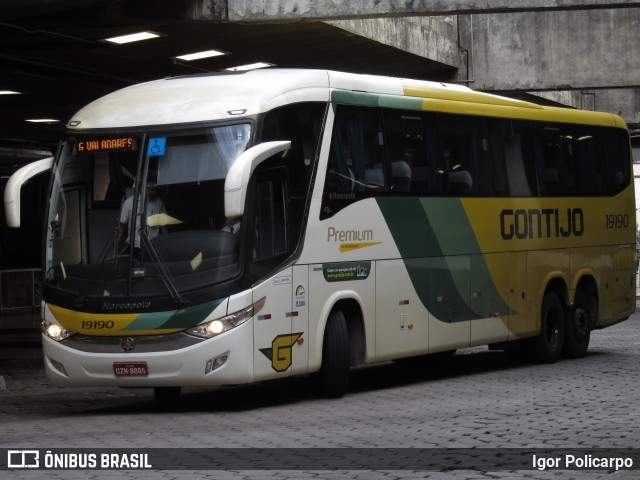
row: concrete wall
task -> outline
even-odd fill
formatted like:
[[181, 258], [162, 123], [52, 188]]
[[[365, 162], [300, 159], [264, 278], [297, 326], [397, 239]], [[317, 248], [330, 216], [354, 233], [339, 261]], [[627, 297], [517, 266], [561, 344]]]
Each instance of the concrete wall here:
[[545, 98], [573, 107], [619, 114], [635, 128], [640, 122], [640, 8], [622, 9], [540, 12], [463, 16], [458, 18], [461, 44], [469, 53], [467, 71], [460, 70], [456, 79], [466, 76], [473, 81], [468, 83], [472, 88], [491, 91], [529, 91]]
[[628, 9], [590, 10], [563, 12], [551, 12], [475, 15], [464, 26], [473, 30], [472, 60], [475, 79], [473, 88], [491, 90], [522, 90], [583, 89], [640, 86], [640, 8]]
[[619, 9], [446, 16], [339, 20], [326, 22], [351, 32], [441, 63], [457, 70], [450, 80], [467, 84], [475, 89], [494, 91], [525, 91], [567, 106], [589, 110], [607, 111], [621, 115], [630, 124], [640, 124], [640, 8]]
[[390, 46], [439, 62], [449, 67], [459, 68], [457, 16], [445, 16], [443, 17], [418, 17], [361, 19], [330, 21], [326, 23]]
[[378, 0], [374, 1], [368, 0], [191, 0], [193, 14], [200, 19], [218, 19], [219, 12], [227, 12], [226, 20], [249, 22], [319, 20], [423, 15], [444, 15], [497, 12], [511, 12], [558, 9], [563, 10], [627, 6], [639, 6], [640, 2], [629, 0], [454, 0]]

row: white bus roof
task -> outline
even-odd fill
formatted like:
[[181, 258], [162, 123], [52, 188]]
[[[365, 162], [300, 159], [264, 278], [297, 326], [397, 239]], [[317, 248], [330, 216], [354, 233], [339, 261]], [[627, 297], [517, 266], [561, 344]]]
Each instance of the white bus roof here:
[[[442, 98], [457, 94], [468, 95], [483, 99], [482, 103], [493, 103], [499, 99], [523, 107], [527, 103], [472, 91], [466, 87], [451, 84], [369, 75], [354, 74], [322, 70], [284, 69], [262, 69], [241, 73], [217, 74], [170, 78], [139, 84], [116, 91], [92, 102], [76, 113], [68, 124], [71, 129], [93, 129], [160, 125], [226, 119], [264, 112], [277, 106], [300, 101], [330, 101], [330, 88], [377, 94], [424, 96], [435, 95]], [[408, 87], [413, 88], [411, 94], [404, 90]]]
[[70, 130], [127, 128], [233, 119], [256, 114], [287, 104], [310, 101], [326, 102], [331, 101], [371, 105], [388, 106], [405, 109], [439, 111], [462, 114], [613, 126], [627, 128], [623, 120], [615, 115], [597, 112], [587, 112], [567, 108], [543, 107], [533, 103], [475, 91], [460, 85], [372, 75], [355, 74], [323, 70], [287, 69], [261, 69], [240, 73], [229, 73], [170, 78], [135, 85], [112, 93], [92, 102], [74, 115], [68, 124]]

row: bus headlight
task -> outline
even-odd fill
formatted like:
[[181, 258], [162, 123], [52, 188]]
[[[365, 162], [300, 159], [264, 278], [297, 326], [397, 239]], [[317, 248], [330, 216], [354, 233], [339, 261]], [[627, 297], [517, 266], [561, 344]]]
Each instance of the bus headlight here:
[[187, 330], [186, 333], [203, 338], [211, 338], [234, 328], [244, 323], [255, 315], [265, 305], [266, 297], [263, 297], [252, 305], [246, 308], [221, 318], [214, 319]]
[[71, 330], [66, 329], [59, 325], [46, 320], [42, 320], [41, 325], [41, 329], [44, 334], [50, 338], [54, 340], [59, 342], [64, 340], [75, 334], [75, 332]]

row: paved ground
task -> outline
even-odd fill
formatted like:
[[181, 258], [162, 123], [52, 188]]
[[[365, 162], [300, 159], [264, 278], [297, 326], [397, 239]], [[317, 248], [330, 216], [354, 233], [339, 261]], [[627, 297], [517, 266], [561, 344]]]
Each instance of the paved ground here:
[[[49, 386], [42, 372], [39, 348], [26, 348], [22, 359], [5, 353], [0, 361], [0, 448], [192, 448], [373, 448], [515, 448], [533, 452], [554, 447], [559, 453], [575, 448], [637, 448], [640, 444], [640, 315], [635, 315], [628, 321], [594, 333], [588, 357], [577, 360], [566, 360], [553, 365], [511, 364], [501, 352], [491, 352], [483, 348], [459, 351], [449, 364], [432, 364], [425, 370], [390, 363], [353, 371], [350, 392], [341, 400], [318, 399], [311, 393], [307, 379], [237, 388], [187, 390], [179, 405], [170, 410], [157, 406], [150, 390], [118, 389], [62, 389]], [[201, 479], [361, 479], [365, 480], [415, 478], [464, 479], [558, 478], [595, 479], [634, 479], [640, 477], [640, 471], [597, 472], [516, 470], [478, 471], [359, 470], [107, 471], [39, 471], [15, 470], [0, 472], [0, 478], [31, 479], [47, 478], [136, 479], [160, 478]]]

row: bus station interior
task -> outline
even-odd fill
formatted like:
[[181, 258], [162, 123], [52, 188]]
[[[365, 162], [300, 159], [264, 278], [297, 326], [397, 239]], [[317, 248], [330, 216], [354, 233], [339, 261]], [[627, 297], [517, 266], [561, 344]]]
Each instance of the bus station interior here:
[[[451, 12], [411, 12], [379, 11], [379, 1], [367, 12], [349, 12], [347, 0], [331, 2], [337, 8], [324, 19], [312, 16], [313, 10], [299, 8], [296, 16], [280, 14], [290, 2], [283, 1], [273, 16], [233, 16], [234, 12], [249, 12], [253, 1], [61, 0], [24, 0], [0, 3], [0, 173], [2, 190], [12, 172], [29, 162], [55, 154], [58, 140], [71, 116], [85, 104], [116, 89], [159, 78], [218, 72], [254, 64], [283, 68], [318, 68], [456, 83], [478, 90], [545, 104], [620, 114], [631, 129], [637, 200], [640, 183], [640, 11], [639, 2], [583, 2], [557, 2], [565, 7], [538, 9], [532, 0], [528, 9], [490, 11], [469, 9]], [[0, 342], [4, 350], [39, 331], [39, 286], [43, 221], [48, 177], [45, 173], [22, 189], [22, 227], [9, 230], [2, 215], [0, 250]], [[132, 43], [115, 43], [107, 39], [139, 32], [150, 32], [152, 38]], [[186, 54], [215, 50], [217, 55], [193, 60]]]

